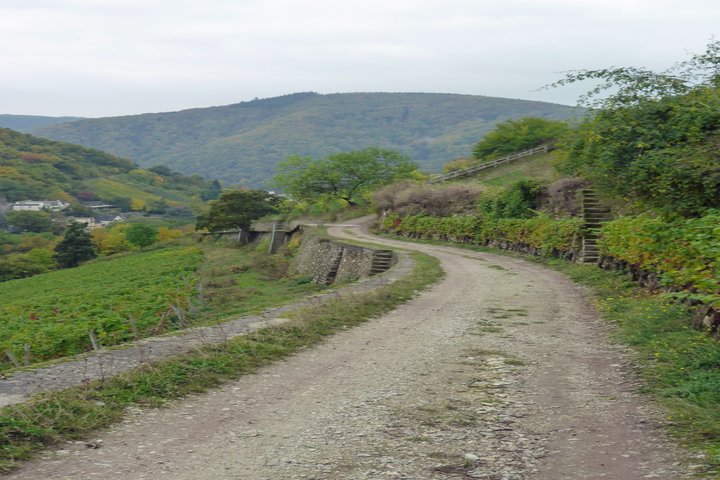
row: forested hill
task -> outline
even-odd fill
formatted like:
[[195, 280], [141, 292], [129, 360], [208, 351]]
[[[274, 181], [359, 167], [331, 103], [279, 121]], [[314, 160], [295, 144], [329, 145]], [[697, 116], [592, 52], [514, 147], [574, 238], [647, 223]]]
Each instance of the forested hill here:
[[59, 199], [74, 203], [84, 200], [99, 200], [138, 210], [148, 210], [151, 206], [185, 210], [199, 208], [203, 203], [201, 197], [206, 196], [215, 189], [216, 185], [198, 176], [184, 176], [165, 167], [160, 167], [149, 170], [142, 169], [129, 160], [117, 157], [98, 150], [37, 137], [0, 127], [0, 201]]
[[78, 120], [82, 119], [82, 117], [54, 117], [46, 116], [24, 115], [0, 114], [0, 128], [7, 128], [18, 131], [27, 133], [35, 129], [60, 123]]
[[321, 157], [331, 153], [375, 146], [396, 149], [408, 154], [426, 170], [434, 171], [453, 158], [469, 155], [472, 146], [499, 121], [526, 116], [563, 119], [573, 116], [578, 111], [571, 107], [549, 103], [469, 95], [413, 93], [360, 93], [334, 94], [298, 93], [290, 95], [230, 105], [173, 112], [90, 119], [54, 125], [35, 130], [38, 135], [98, 148], [133, 160], [144, 166], [163, 164], [186, 174], [193, 173], [222, 180], [226, 184], [240, 184], [257, 187], [266, 186], [276, 164], [291, 155]]

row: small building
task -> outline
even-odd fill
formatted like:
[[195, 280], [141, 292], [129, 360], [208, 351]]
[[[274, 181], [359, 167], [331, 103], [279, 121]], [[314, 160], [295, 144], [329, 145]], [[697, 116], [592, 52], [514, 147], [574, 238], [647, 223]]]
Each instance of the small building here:
[[94, 217], [95, 223], [100, 227], [106, 227], [112, 225], [110, 224], [124, 222], [126, 218], [121, 215], [115, 214], [117, 215], [108, 214], [110, 215], [99, 215]]
[[70, 205], [70, 204], [61, 200], [27, 200], [16, 202], [12, 205], [12, 211], [40, 211], [44, 210], [55, 211], [59, 211], [67, 209]]

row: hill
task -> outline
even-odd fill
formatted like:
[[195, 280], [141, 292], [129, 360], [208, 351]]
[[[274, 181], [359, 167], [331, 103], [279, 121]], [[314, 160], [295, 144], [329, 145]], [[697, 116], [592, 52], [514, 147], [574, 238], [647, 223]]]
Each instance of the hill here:
[[82, 117], [51, 117], [45, 116], [23, 115], [0, 114], [0, 128], [7, 128], [25, 133], [29, 133], [31, 130], [56, 124], [78, 120], [82, 119]]
[[60, 199], [73, 203], [83, 200], [100, 200], [129, 206], [134, 203], [134, 209], [152, 204], [183, 209], [199, 207], [203, 203], [200, 196], [213, 190], [213, 184], [198, 176], [186, 177], [163, 167], [145, 171], [129, 160], [114, 156], [101, 151], [67, 143], [48, 140], [8, 129], [0, 128], [0, 197], [12, 202], [29, 199]]
[[448, 160], [469, 154], [473, 144], [500, 121], [527, 116], [560, 119], [572, 117], [579, 111], [572, 107], [542, 102], [467, 95], [412, 93], [353, 93], [324, 95], [308, 92], [223, 106], [160, 113], [82, 120], [34, 129], [38, 135], [101, 149], [133, 160], [144, 166], [165, 165], [184, 173], [200, 174], [207, 178], [218, 178], [229, 184], [239, 184], [256, 187], [266, 186], [276, 164], [290, 155], [321, 157], [333, 153], [375, 146], [400, 150], [409, 155], [426, 170], [439, 170]]

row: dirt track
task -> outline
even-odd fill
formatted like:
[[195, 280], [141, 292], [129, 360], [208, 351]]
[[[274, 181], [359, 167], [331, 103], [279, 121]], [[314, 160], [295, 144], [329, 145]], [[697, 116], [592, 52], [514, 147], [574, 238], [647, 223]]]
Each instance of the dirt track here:
[[[480, 478], [485, 479], [683, 479], [682, 453], [670, 444], [659, 429], [659, 414], [633, 391], [637, 388], [624, 352], [607, 341], [605, 328], [592, 311], [582, 290], [557, 273], [520, 260], [441, 247], [401, 243], [404, 248], [419, 250], [439, 257], [448, 276], [434, 288], [387, 315], [337, 335], [321, 345], [212, 392], [179, 402], [167, 409], [133, 412], [123, 424], [98, 435], [103, 448], [89, 449], [82, 444], [71, 444], [23, 467], [8, 478], [25, 479], [384, 479]], [[337, 236], [346, 235], [345, 229], [330, 229]], [[373, 240], [397, 246], [400, 242]]]

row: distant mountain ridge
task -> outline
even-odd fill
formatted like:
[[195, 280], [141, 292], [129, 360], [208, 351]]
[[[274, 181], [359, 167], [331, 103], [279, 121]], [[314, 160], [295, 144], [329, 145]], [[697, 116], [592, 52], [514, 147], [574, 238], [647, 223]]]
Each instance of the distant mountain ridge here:
[[133, 160], [143, 166], [165, 165], [180, 172], [219, 179], [226, 184], [239, 184], [252, 187], [268, 187], [276, 164], [291, 155], [322, 157], [332, 153], [375, 146], [399, 150], [413, 158], [425, 170], [435, 171], [451, 159], [470, 155], [471, 146], [500, 121], [528, 116], [556, 119], [566, 119], [578, 114], [579, 110], [573, 107], [543, 102], [468, 95], [421, 93], [361, 93], [321, 94], [305, 92], [229, 105], [169, 112], [80, 120], [36, 128], [33, 134], [96, 148]]
[[69, 116], [57, 117], [29, 115], [0, 114], [0, 128], [7, 128], [24, 133], [27, 133], [35, 129], [56, 124], [79, 120], [83, 119], [83, 117], [73, 117]]

